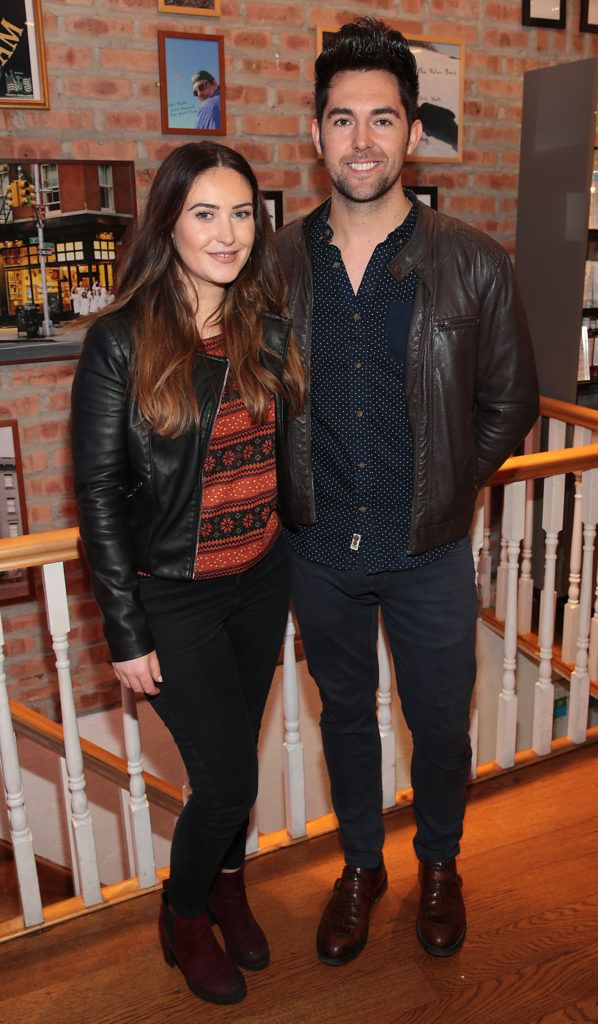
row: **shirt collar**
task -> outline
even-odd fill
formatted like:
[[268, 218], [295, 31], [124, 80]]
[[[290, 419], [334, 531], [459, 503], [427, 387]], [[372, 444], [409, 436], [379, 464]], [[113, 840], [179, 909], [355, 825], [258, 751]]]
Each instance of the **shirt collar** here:
[[[393, 230], [381, 244], [389, 247], [393, 253], [398, 252], [410, 239], [415, 229], [417, 221], [418, 204], [416, 196], [409, 189], [404, 189], [404, 194], [412, 205], [404, 221]], [[312, 243], [330, 243], [334, 237], [334, 233], [328, 221], [330, 210], [331, 201], [329, 198], [322, 206], [313, 220], [311, 226]]]

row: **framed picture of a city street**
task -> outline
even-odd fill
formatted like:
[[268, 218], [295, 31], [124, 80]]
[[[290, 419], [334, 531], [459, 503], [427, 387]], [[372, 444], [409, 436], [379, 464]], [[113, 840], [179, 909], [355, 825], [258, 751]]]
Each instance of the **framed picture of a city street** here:
[[224, 47], [224, 37], [217, 35], [198, 35], [183, 33], [158, 31], [162, 133], [197, 135], [226, 135]]
[[[0, 421], [0, 540], [19, 536], [28, 532], [23, 476], [17, 425], [16, 420]], [[15, 568], [0, 572], [0, 605], [31, 599], [33, 592], [32, 571], [27, 569]]]
[[44, 50], [43, 23], [40, 0], [3, 0], [1, 22], [0, 67], [0, 108], [45, 108], [49, 107], [47, 75]]
[[158, 0], [158, 11], [166, 13], [175, 13], [189, 15], [212, 16], [219, 16], [221, 12], [221, 0]]

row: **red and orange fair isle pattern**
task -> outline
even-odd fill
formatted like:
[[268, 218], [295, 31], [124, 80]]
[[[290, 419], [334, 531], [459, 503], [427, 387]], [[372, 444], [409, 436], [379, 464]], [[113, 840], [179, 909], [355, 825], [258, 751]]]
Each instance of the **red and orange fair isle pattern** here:
[[[253, 424], [241, 399], [235, 382], [230, 373], [204, 464], [204, 484], [200, 528], [194, 575], [194, 579], [213, 578], [245, 571], [258, 562], [267, 552], [279, 534], [281, 527], [277, 509], [277, 496], [275, 454], [275, 401], [271, 399], [267, 421], [260, 426]], [[208, 355], [224, 356], [224, 343], [222, 335], [204, 340], [203, 346]]]

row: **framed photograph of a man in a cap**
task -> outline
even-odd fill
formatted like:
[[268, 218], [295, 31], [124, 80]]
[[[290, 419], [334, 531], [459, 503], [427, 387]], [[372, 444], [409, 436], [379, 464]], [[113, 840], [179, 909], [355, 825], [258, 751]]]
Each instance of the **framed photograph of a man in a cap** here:
[[158, 35], [159, 53], [162, 132], [178, 134], [226, 135], [224, 64], [223, 37], [159, 31]]

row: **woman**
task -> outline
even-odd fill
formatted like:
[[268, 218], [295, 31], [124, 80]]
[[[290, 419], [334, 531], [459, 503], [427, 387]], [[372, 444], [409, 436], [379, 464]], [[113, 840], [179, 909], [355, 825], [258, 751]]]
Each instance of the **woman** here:
[[[303, 373], [285, 313], [285, 289], [274, 251], [270, 224], [254, 175], [244, 158], [224, 146], [202, 141], [173, 150], [156, 173], [139, 232], [121, 272], [115, 302], [97, 316], [86, 338], [73, 385], [72, 428], [76, 491], [82, 535], [117, 679], [137, 693], [144, 693], [174, 736], [189, 775], [192, 794], [176, 825], [172, 843], [169, 886], [164, 892], [158, 928], [165, 959], [180, 967], [192, 992], [208, 1001], [232, 1004], [247, 994], [239, 966], [259, 970], [269, 963], [268, 945], [246, 902], [243, 867], [247, 820], [257, 792], [257, 736], [287, 617], [288, 575], [281, 519], [293, 523], [293, 495], [285, 471], [285, 424], [303, 405]], [[219, 922], [226, 953], [213, 935], [210, 918]]]

